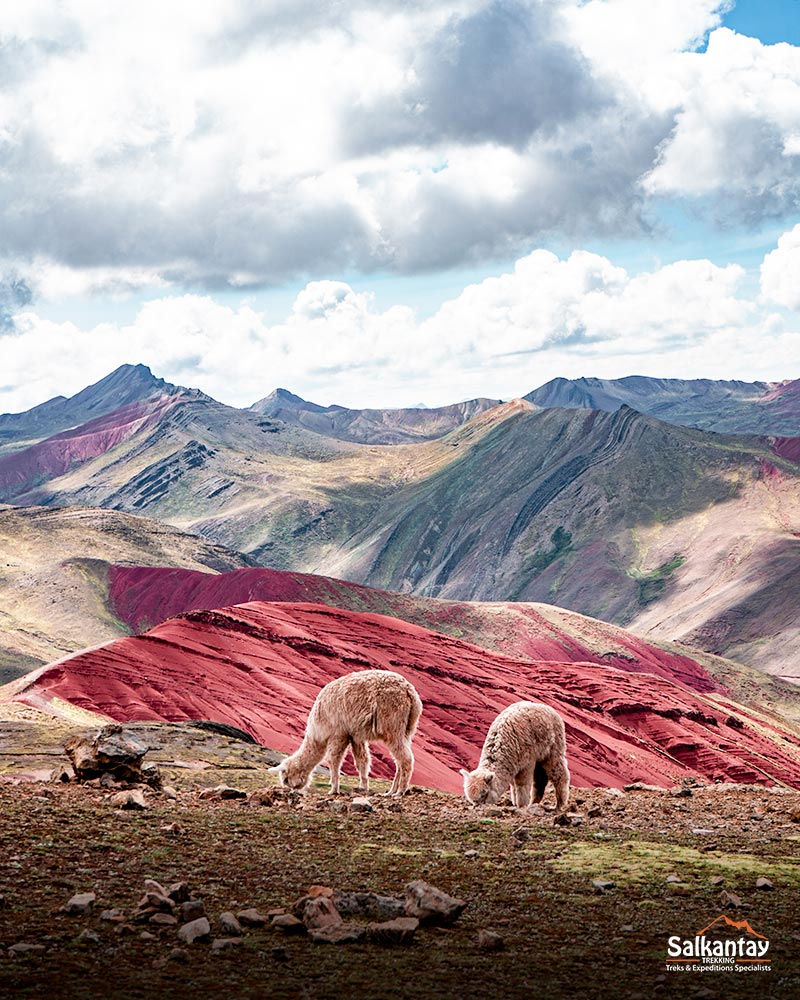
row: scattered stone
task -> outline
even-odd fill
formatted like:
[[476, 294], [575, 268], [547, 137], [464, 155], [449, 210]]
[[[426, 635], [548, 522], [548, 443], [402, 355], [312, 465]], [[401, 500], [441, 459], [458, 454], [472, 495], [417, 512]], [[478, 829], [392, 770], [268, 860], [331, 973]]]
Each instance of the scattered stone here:
[[88, 928], [86, 928], [80, 932], [76, 939], [76, 943], [81, 946], [90, 947], [95, 947], [101, 944], [101, 938], [96, 932]]
[[92, 911], [96, 896], [95, 892], [87, 892], [73, 895], [63, 908], [63, 912], [75, 916], [88, 916]]
[[267, 918], [255, 908], [249, 908], [238, 912], [236, 916], [240, 923], [244, 927], [253, 927], [257, 928], [262, 927], [267, 923]]
[[625, 933], [633, 933], [634, 929], [633, 925], [624, 925], [620, 926], [620, 932]]
[[144, 896], [140, 899], [139, 905], [140, 909], [147, 909], [147, 908], [166, 913], [175, 913], [176, 905], [172, 900], [165, 895], [152, 891], [147, 891]]
[[234, 950], [241, 947], [243, 943], [241, 937], [225, 937], [214, 939], [211, 944], [211, 949], [212, 953], [217, 954]]
[[364, 939], [367, 930], [362, 924], [346, 923], [311, 929], [308, 931], [310, 939], [317, 944], [336, 944], [357, 943]]
[[742, 904], [741, 898], [737, 894], [724, 890], [720, 893], [719, 900], [720, 904], [724, 907], [728, 906], [736, 908], [740, 908]]
[[115, 923], [121, 923], [125, 922], [125, 916], [123, 912], [116, 908], [112, 908], [101, 911], [100, 920]]
[[367, 925], [366, 930], [367, 940], [376, 944], [392, 946], [397, 945], [410, 945], [420, 922], [414, 917], [401, 917], [385, 922], [374, 922]]
[[532, 838], [532, 834], [530, 829], [526, 827], [520, 827], [512, 831], [512, 838], [520, 843], [529, 842]]
[[800, 823], [800, 807], [794, 809], [790, 812], [789, 817], [790, 821], [794, 823]]
[[135, 810], [143, 810], [149, 808], [143, 793], [140, 789], [132, 789], [118, 792], [112, 795], [109, 800], [109, 804], [113, 807], [118, 809]]
[[130, 936], [136, 932], [136, 928], [130, 923], [120, 923], [115, 928], [116, 933], [121, 936]]
[[711, 886], [718, 886], [724, 884], [725, 879], [723, 875], [720, 875], [712, 877], [711, 882]]
[[367, 798], [362, 796], [357, 796], [352, 799], [350, 803], [349, 810], [352, 813], [370, 813], [374, 811], [374, 808], [371, 801]]
[[303, 909], [302, 918], [308, 930], [338, 925], [342, 923], [342, 918], [331, 899], [327, 897], [321, 896], [307, 899]]
[[596, 879], [591, 882], [595, 890], [596, 894], [601, 894], [609, 890], [616, 888], [616, 884], [613, 880]]
[[669, 789], [669, 794], [673, 797], [679, 798], [680, 797], [693, 797], [693, 791], [689, 786], [683, 785]]
[[51, 782], [58, 783], [69, 783], [75, 780], [76, 776], [72, 767], [65, 765], [61, 765], [52, 770], [50, 778]]
[[180, 904], [189, 901], [191, 897], [191, 892], [187, 883], [183, 882], [179, 882], [171, 885], [167, 891], [166, 895], [175, 902]]
[[178, 938], [184, 943], [190, 945], [196, 941], [206, 939], [210, 936], [211, 932], [210, 923], [206, 917], [201, 917], [187, 923], [180, 927], [177, 933]]
[[172, 948], [167, 957], [169, 961], [180, 963], [187, 963], [189, 959], [188, 953], [185, 949], [178, 947]]
[[173, 926], [177, 925], [178, 921], [174, 915], [163, 912], [156, 912], [149, 919], [150, 924], [161, 927]]
[[149, 941], [156, 940], [156, 936], [150, 932], [146, 931], [142, 931], [139, 935], [139, 939], [143, 941]]
[[624, 791], [618, 788], [612, 787], [604, 790], [604, 793], [609, 796], [616, 797], [624, 797]]
[[165, 824], [161, 826], [160, 830], [169, 836], [180, 836], [183, 832], [183, 827], [177, 821], [169, 824]]
[[181, 916], [185, 922], [189, 922], [205, 917], [205, 908], [202, 900], [187, 900], [181, 904]]
[[383, 896], [372, 892], [352, 892], [346, 893], [336, 892], [333, 898], [334, 905], [339, 913], [344, 916], [358, 916], [365, 917], [373, 921], [390, 920], [406, 915], [405, 898], [400, 899], [396, 897]]
[[241, 937], [242, 933], [242, 928], [240, 923], [232, 912], [225, 912], [220, 915], [218, 922], [218, 927], [225, 940], [234, 937]]
[[206, 789], [201, 792], [199, 796], [200, 800], [219, 800], [242, 799], [247, 798], [247, 792], [223, 784], [215, 787]]
[[100, 777], [99, 782], [101, 788], [112, 788], [117, 787], [117, 782], [114, 777], [110, 772], [106, 772]]
[[286, 962], [290, 959], [285, 947], [279, 946], [271, 948], [271, 953], [273, 960], [280, 962]]
[[663, 787], [643, 782], [637, 781], [623, 786], [625, 792], [638, 791], [656, 792], [662, 794], [666, 791]]
[[8, 952], [11, 957], [16, 957], [25, 954], [45, 952], [45, 946], [43, 945], [24, 942], [19, 942], [9, 947]]
[[762, 876], [757, 878], [755, 885], [757, 889], [761, 890], [770, 891], [774, 889], [773, 883], [767, 878]]
[[164, 887], [160, 883], [153, 879], [147, 878], [144, 882], [144, 888], [146, 893], [154, 893], [163, 898], [166, 898], [168, 894]]
[[449, 926], [457, 920], [468, 904], [464, 901], [451, 896], [421, 880], [415, 880], [406, 885], [405, 892], [405, 912], [407, 916], [418, 918], [421, 924], [428, 924]]
[[164, 786], [161, 790], [163, 795], [169, 800], [173, 801], [178, 800], [179, 796], [177, 790], [170, 786]]
[[252, 805], [261, 806], [273, 806], [277, 802], [285, 800], [284, 790], [278, 786], [267, 786], [250, 793], [248, 797], [248, 803]]
[[554, 819], [554, 824], [561, 826], [579, 826], [583, 824], [584, 820], [583, 814], [571, 812], [564, 812], [556, 815]]
[[505, 946], [505, 942], [501, 935], [493, 931], [486, 929], [481, 929], [478, 934], [477, 939], [478, 948], [483, 951], [494, 952], [504, 950]]
[[588, 808], [587, 812], [588, 818], [596, 818], [602, 815], [602, 811], [601, 807], [597, 805], [593, 805]]
[[[306, 933], [307, 928], [303, 921], [291, 914], [285, 913], [272, 918], [271, 925], [278, 930], [287, 935], [294, 935]], [[241, 920], [242, 914], [238, 914]]]
[[323, 897], [332, 898], [334, 895], [334, 890], [329, 887], [315, 884], [310, 886], [307, 891], [307, 897], [315, 898], [316, 897]]
[[287, 911], [285, 907], [275, 908], [268, 910], [266, 915], [269, 920], [277, 916], [285, 914]]
[[710, 829], [700, 828], [692, 828], [691, 832], [696, 835], [711, 835], [715, 832]]
[[528, 814], [537, 817], [541, 817], [545, 816], [547, 811], [541, 804], [536, 803], [528, 806]]
[[471, 849], [464, 852], [464, 857], [470, 859], [474, 859], [480, 857], [480, 851], [473, 849]]
[[676, 875], [672, 874], [666, 877], [666, 883], [680, 883], [681, 879]]

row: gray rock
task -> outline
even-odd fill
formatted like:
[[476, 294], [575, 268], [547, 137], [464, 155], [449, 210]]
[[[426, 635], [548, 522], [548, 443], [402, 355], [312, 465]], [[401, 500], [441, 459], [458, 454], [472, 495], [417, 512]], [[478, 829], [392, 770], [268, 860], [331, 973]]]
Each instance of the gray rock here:
[[346, 893], [336, 892], [333, 898], [334, 905], [339, 913], [344, 916], [358, 916], [365, 917], [371, 920], [390, 920], [406, 915], [405, 900], [394, 897], [384, 896], [371, 892], [350, 892]]
[[412, 943], [416, 931], [419, 926], [419, 920], [412, 917], [400, 917], [389, 921], [369, 923], [366, 928], [366, 934], [367, 940], [376, 944], [389, 946], [400, 945], [408, 945]]
[[177, 790], [170, 786], [163, 786], [161, 791], [165, 798], [171, 801], [176, 801], [179, 797]]
[[234, 950], [242, 947], [243, 942], [241, 937], [225, 937], [214, 939], [211, 944], [211, 949], [212, 953], [217, 954]]
[[92, 911], [96, 896], [95, 892], [87, 892], [73, 895], [63, 908], [64, 913], [75, 916], [88, 916]]
[[302, 919], [308, 929], [315, 929], [332, 926], [336, 926], [342, 923], [342, 918], [331, 899], [321, 896], [312, 898], [307, 900], [303, 909]]
[[272, 918], [271, 923], [272, 927], [280, 931], [286, 935], [296, 935], [306, 933], [307, 928], [303, 921], [291, 914], [285, 913]]
[[147, 780], [154, 781], [152, 773], [148, 776], [142, 775], [142, 761], [149, 748], [131, 734], [124, 731], [120, 724], [111, 724], [88, 736], [73, 736], [65, 742], [64, 747], [79, 781], [85, 781], [100, 777], [107, 772], [118, 780], [133, 782]]
[[84, 928], [76, 938], [76, 943], [85, 947], [95, 947], [101, 944], [101, 938], [96, 932], [88, 928]]
[[361, 796], [357, 796], [351, 800], [349, 808], [351, 813], [370, 813], [374, 811], [374, 808], [371, 802], [368, 798]]
[[11, 957], [15, 957], [26, 954], [40, 953], [45, 951], [45, 946], [43, 945], [24, 942], [19, 942], [9, 947], [8, 952]]
[[255, 908], [249, 908], [239, 911], [236, 915], [237, 919], [243, 927], [263, 927], [267, 922], [267, 917], [262, 914]]
[[478, 948], [483, 951], [494, 952], [504, 950], [505, 946], [504, 939], [497, 933], [487, 929], [483, 929], [478, 932], [477, 942]]
[[311, 940], [317, 944], [340, 944], [355, 943], [363, 940], [367, 930], [362, 924], [348, 923], [339, 924], [318, 928], [310, 929], [308, 933]]
[[762, 876], [757, 878], [755, 885], [757, 889], [761, 890], [770, 891], [774, 889], [773, 883], [767, 878]]
[[595, 879], [591, 882], [597, 894], [600, 894], [611, 889], [616, 888], [616, 883], [612, 880]]
[[232, 912], [225, 912], [220, 915], [218, 922], [218, 926], [219, 932], [223, 935], [223, 939], [227, 939], [235, 937], [241, 937], [242, 933], [242, 928], [240, 923]]
[[180, 963], [186, 963], [189, 959], [189, 954], [185, 949], [178, 947], [172, 948], [167, 957], [169, 961]]
[[721, 906], [724, 907], [731, 906], [729, 907], [740, 908], [742, 905], [742, 899], [736, 894], [723, 889], [719, 896], [719, 901]]
[[138, 938], [142, 941], [152, 941], [156, 940], [156, 935], [148, 931], [141, 931]]
[[132, 789], [115, 793], [108, 800], [111, 806], [118, 809], [131, 810], [144, 810], [149, 808], [143, 793], [140, 789]]
[[210, 923], [206, 917], [201, 917], [185, 924], [179, 928], [177, 935], [179, 940], [186, 944], [190, 945], [196, 941], [206, 939], [210, 936], [211, 932]]
[[405, 914], [410, 917], [415, 917], [422, 924], [449, 926], [456, 921], [467, 906], [467, 902], [453, 897], [420, 879], [407, 884], [405, 890]]
[[242, 799], [247, 798], [247, 792], [225, 785], [221, 785], [206, 789], [200, 793], [199, 798], [203, 800], [219, 800]]
[[123, 912], [116, 908], [112, 908], [101, 911], [100, 920], [115, 923], [124, 923], [126, 918]]
[[470, 859], [474, 859], [480, 857], [480, 851], [473, 849], [471, 849], [464, 852], [464, 857]]
[[201, 918], [205, 916], [205, 909], [202, 900], [187, 900], [181, 904], [181, 914], [184, 921], [189, 922]]
[[163, 912], [156, 912], [150, 917], [148, 922], [154, 926], [161, 927], [175, 926], [178, 922], [177, 918], [171, 914]]

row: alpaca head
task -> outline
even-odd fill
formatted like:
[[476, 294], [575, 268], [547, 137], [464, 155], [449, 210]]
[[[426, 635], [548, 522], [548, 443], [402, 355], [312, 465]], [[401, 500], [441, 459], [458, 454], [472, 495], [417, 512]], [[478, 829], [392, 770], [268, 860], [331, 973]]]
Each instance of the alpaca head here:
[[496, 777], [495, 772], [484, 767], [479, 767], [471, 773], [462, 768], [460, 772], [464, 779], [464, 795], [470, 803], [477, 806], [494, 804], [499, 800], [505, 789], [501, 787]]
[[311, 771], [291, 757], [287, 757], [276, 766], [269, 768], [269, 772], [277, 774], [281, 786], [294, 790], [304, 790], [311, 781]]

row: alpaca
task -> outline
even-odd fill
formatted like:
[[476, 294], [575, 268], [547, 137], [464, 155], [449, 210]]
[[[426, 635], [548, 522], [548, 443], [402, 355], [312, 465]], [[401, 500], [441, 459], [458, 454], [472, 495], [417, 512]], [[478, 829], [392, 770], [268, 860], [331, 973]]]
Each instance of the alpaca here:
[[348, 674], [331, 681], [320, 690], [309, 714], [301, 747], [270, 771], [278, 774], [281, 784], [293, 789], [304, 789], [309, 785], [312, 770], [323, 758], [327, 758], [331, 774], [331, 795], [339, 792], [340, 769], [347, 750], [351, 749], [360, 779], [359, 791], [368, 792], [371, 757], [368, 744], [373, 741], [384, 742], [395, 762], [396, 772], [388, 795], [401, 797], [408, 788], [414, 764], [411, 744], [422, 710], [422, 703], [413, 685], [395, 671], [369, 669]]
[[482, 751], [478, 767], [472, 773], [462, 769], [465, 796], [474, 805], [497, 803], [510, 784], [512, 804], [519, 807], [528, 807], [535, 788], [534, 803], [541, 802], [548, 779], [553, 783], [557, 799], [557, 812], [567, 808], [570, 779], [565, 753], [565, 726], [559, 714], [547, 705], [522, 700], [509, 706], [498, 715], [490, 727]]

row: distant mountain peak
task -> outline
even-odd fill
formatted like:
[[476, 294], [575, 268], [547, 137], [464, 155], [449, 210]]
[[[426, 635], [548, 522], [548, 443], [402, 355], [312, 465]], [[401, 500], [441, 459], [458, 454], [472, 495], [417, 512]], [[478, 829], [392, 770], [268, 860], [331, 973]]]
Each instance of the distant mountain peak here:
[[253, 412], [268, 416], [274, 415], [280, 410], [323, 412], [328, 408], [306, 400], [286, 389], [278, 387], [274, 389], [266, 396], [252, 404], [248, 409]]

